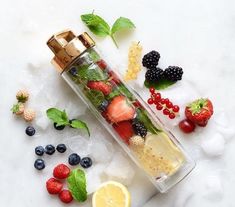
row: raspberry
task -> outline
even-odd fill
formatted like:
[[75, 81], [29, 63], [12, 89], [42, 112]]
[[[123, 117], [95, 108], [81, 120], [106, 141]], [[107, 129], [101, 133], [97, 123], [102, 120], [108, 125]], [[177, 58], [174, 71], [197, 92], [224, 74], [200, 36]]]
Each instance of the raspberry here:
[[183, 69], [177, 66], [169, 66], [169, 67], [165, 69], [164, 73], [164, 77], [168, 80], [175, 81], [181, 80], [182, 78], [183, 73]]
[[25, 109], [23, 114], [23, 118], [26, 119], [24, 120], [28, 122], [33, 121], [34, 117], [35, 119], [36, 113], [34, 110], [30, 109]]
[[70, 173], [70, 168], [63, 164], [60, 164], [56, 166], [53, 171], [53, 176], [58, 179], [64, 179], [68, 177]]
[[140, 136], [134, 136], [130, 138], [129, 142], [131, 146], [143, 146], [144, 144], [144, 139]]
[[61, 191], [63, 187], [63, 184], [58, 180], [54, 178], [50, 178], [46, 183], [46, 187], [49, 194], [59, 194]]
[[134, 131], [136, 135], [138, 135], [144, 138], [147, 134], [147, 130], [145, 126], [140, 122], [136, 119], [134, 119], [132, 125]]
[[71, 192], [68, 190], [62, 190], [59, 194], [59, 199], [64, 203], [68, 203], [72, 202], [73, 198]]
[[155, 68], [154, 70], [148, 70], [145, 75], [145, 79], [150, 82], [156, 82], [162, 79], [164, 77], [163, 73], [164, 75], [164, 71], [163, 70], [159, 68]]
[[155, 69], [158, 64], [158, 62], [160, 58], [160, 54], [156, 51], [152, 51], [144, 55], [143, 59], [142, 60], [142, 65], [145, 67], [149, 69]]

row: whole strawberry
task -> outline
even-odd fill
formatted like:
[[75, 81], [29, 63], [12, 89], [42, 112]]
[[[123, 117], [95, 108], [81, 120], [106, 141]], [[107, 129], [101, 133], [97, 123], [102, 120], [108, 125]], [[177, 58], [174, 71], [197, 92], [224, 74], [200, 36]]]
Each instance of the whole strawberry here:
[[59, 196], [60, 200], [64, 203], [68, 203], [72, 202], [73, 198], [71, 192], [68, 190], [62, 190], [59, 194]]
[[196, 100], [188, 105], [185, 109], [185, 115], [187, 118], [188, 119], [198, 125], [204, 127], [207, 125], [208, 121], [211, 117], [213, 114], [213, 107], [212, 103], [209, 99], [205, 98], [201, 98], [201, 99]]
[[24, 108], [25, 108], [23, 103], [19, 102], [19, 103], [13, 105], [12, 109], [10, 110], [14, 113], [12, 114], [21, 115], [24, 113]]
[[61, 191], [63, 187], [63, 184], [58, 180], [54, 178], [50, 178], [46, 183], [46, 187], [49, 194], [59, 194]]
[[19, 102], [24, 103], [28, 100], [29, 96], [29, 94], [27, 90], [19, 90], [16, 95], [16, 97]]
[[68, 177], [70, 173], [70, 168], [64, 164], [60, 164], [56, 166], [53, 171], [53, 176], [58, 179], [64, 179]]

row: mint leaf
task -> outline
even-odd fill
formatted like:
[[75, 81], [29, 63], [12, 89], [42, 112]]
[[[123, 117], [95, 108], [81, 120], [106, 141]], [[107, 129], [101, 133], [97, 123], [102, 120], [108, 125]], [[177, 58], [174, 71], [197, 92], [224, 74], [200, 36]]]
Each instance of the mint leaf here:
[[54, 122], [52, 123], [57, 123], [57, 126], [66, 125], [70, 124], [69, 123], [69, 120], [67, 115], [64, 109], [64, 111], [60, 111], [60, 110], [55, 108], [51, 108], [47, 110], [46, 113], [48, 118]]
[[154, 125], [148, 116], [146, 110], [142, 109], [138, 109], [136, 110], [137, 112], [137, 119], [143, 123], [144, 125], [151, 133], [156, 134], [162, 131], [163, 130], [161, 130], [154, 126]]
[[104, 96], [102, 92], [97, 90], [93, 90], [91, 89], [90, 91], [90, 89], [86, 91], [86, 95], [87, 97], [96, 108], [99, 107], [104, 100]]
[[68, 187], [69, 191], [70, 191], [74, 199], [80, 202], [83, 202], [87, 200], [86, 180], [86, 179], [84, 171], [78, 168], [72, 171], [67, 179]]
[[84, 67], [79, 68], [78, 73], [78, 74], [81, 79], [97, 81], [106, 80], [108, 77], [107, 73], [106, 73], [99, 68], [100, 67], [89, 68], [86, 66]]
[[136, 27], [135, 26], [133, 22], [129, 19], [124, 17], [121, 17], [117, 19], [113, 25], [111, 31], [111, 35], [113, 35], [113, 34], [122, 30], [132, 29]]
[[144, 85], [148, 88], [153, 87], [158, 90], [165, 89], [172, 85], [176, 83], [175, 81], [165, 80], [167, 79], [163, 79], [159, 81], [154, 83], [151, 83], [145, 80]]
[[110, 31], [110, 27], [106, 21], [99, 16], [94, 14], [83, 14], [85, 15], [81, 15], [81, 19], [92, 32], [96, 35], [101, 37], [105, 37], [105, 36], [109, 35]]
[[121, 84], [117, 86], [107, 97], [108, 101], [109, 100], [115, 97], [116, 96], [121, 95], [121, 94], [125, 96], [129, 99], [132, 100], [133, 98], [133, 96], [131, 92], [126, 88], [124, 84]]
[[88, 127], [86, 123], [80, 120], [73, 120], [70, 125], [71, 125], [71, 127], [78, 129], [85, 129], [90, 137], [90, 132]]

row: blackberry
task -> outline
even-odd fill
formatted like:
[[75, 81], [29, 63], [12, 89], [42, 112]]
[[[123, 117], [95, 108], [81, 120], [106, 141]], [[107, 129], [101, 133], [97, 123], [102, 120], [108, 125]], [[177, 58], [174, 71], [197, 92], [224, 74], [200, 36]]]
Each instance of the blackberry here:
[[181, 80], [182, 78], [183, 73], [183, 69], [181, 67], [175, 66], [169, 66], [169, 67], [165, 69], [164, 73], [164, 77], [168, 80], [175, 81]]
[[158, 64], [158, 62], [160, 58], [160, 54], [156, 51], [152, 51], [144, 55], [143, 59], [142, 60], [142, 65], [145, 67], [149, 69], [155, 69]]
[[164, 72], [163, 70], [159, 68], [155, 68], [154, 70], [148, 70], [145, 75], [145, 79], [149, 82], [155, 82], [161, 80], [164, 76], [164, 74], [163, 76]]
[[147, 130], [143, 123], [139, 121], [136, 119], [134, 119], [132, 125], [134, 131], [136, 135], [138, 135], [144, 138], [144, 136], [145, 138], [147, 134]]

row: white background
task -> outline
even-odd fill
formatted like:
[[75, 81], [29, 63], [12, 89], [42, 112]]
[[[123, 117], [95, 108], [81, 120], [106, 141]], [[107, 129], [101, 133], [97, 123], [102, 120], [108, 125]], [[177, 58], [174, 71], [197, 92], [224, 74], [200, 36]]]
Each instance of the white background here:
[[[141, 41], [145, 52], [155, 49], [161, 52], [161, 67], [172, 65], [181, 65], [184, 69], [184, 80], [190, 81], [190, 86], [198, 93], [213, 100], [215, 107], [215, 111], [225, 111], [229, 121], [225, 125], [234, 129], [235, 79], [235, 4], [233, 0], [177, 0], [173, 1], [167, 0], [162, 1], [156, 0], [122, 0], [116, 1], [98, 0], [94, 1], [88, 0], [84, 1], [76, 0], [45, 0], [35, 1], [23, 0], [19, 1], [15, 0], [5, 1], [1, 0], [0, 13], [0, 91], [1, 102], [0, 107], [0, 129], [1, 133], [0, 144], [0, 176], [1, 180], [0, 195], [0, 205], [10, 207], [17, 206], [21, 207], [63, 206], [58, 200], [48, 196], [44, 188], [44, 183], [50, 173], [50, 168], [42, 173], [35, 172], [33, 167], [34, 155], [33, 151], [36, 144], [49, 142], [50, 137], [40, 139], [40, 137], [32, 138], [26, 137], [24, 133], [25, 124], [12, 116], [9, 109], [15, 101], [15, 92], [24, 85], [24, 81], [36, 80], [35, 76], [26, 76], [30, 64], [39, 69], [46, 68], [43, 73], [45, 77], [58, 75], [52, 69], [50, 62], [52, 55], [45, 43], [52, 34], [66, 28], [71, 28], [79, 34], [86, 29], [80, 20], [80, 15], [94, 10], [111, 24], [120, 16], [129, 17], [136, 25], [136, 31], [124, 41], [120, 42], [120, 50], [116, 49], [110, 39], [100, 39], [93, 36], [98, 43], [103, 53], [112, 64], [119, 67], [120, 73], [125, 71], [126, 58], [128, 45], [131, 40]], [[235, 166], [234, 168], [235, 158], [234, 154], [235, 142], [230, 138], [220, 156], [212, 157], [202, 153], [198, 156], [192, 155], [199, 162], [194, 174], [167, 194], [154, 196], [145, 207], [184, 207], [188, 206], [193, 207], [234, 207]], [[197, 135], [187, 137], [174, 128], [173, 133], [177, 134], [189, 149], [194, 149], [194, 145]], [[141, 202], [148, 200], [152, 192], [142, 195], [133, 194], [133, 207], [143, 206]], [[54, 91], [67, 92], [70, 91], [57, 76], [51, 84]], [[37, 88], [44, 84], [41, 76], [41, 83], [30, 82], [32, 88]], [[148, 182], [143, 179], [142, 185], [135, 185], [135, 180], [132, 188], [141, 189]], [[41, 97], [45, 108], [49, 107], [48, 101]], [[178, 89], [175, 93], [179, 97], [184, 93]], [[66, 100], [59, 100], [60, 104], [65, 108]], [[204, 140], [212, 137], [205, 136], [200, 133]], [[56, 93], [52, 93], [51, 97], [56, 97]], [[53, 157], [59, 161], [61, 157]], [[211, 191], [211, 195], [207, 195], [207, 191]], [[94, 121], [98, 126], [98, 122]]]

